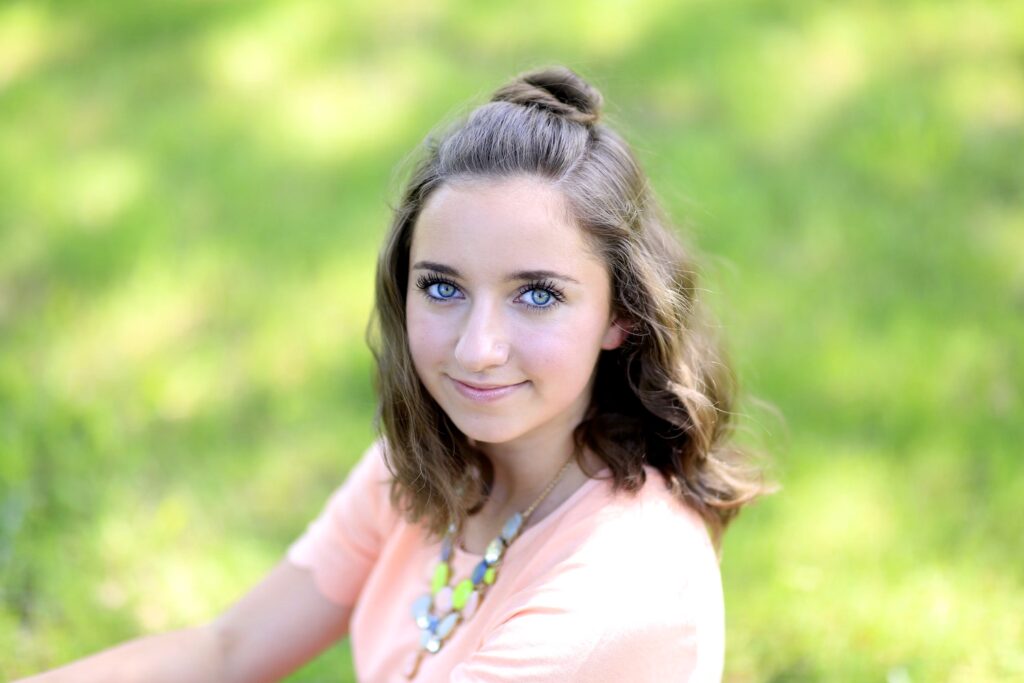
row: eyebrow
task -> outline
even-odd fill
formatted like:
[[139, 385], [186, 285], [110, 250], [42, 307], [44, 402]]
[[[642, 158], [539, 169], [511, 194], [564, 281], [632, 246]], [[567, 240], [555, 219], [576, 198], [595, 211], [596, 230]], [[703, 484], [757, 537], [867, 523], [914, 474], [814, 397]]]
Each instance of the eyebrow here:
[[[531, 280], [554, 279], [580, 284], [578, 280], [569, 276], [554, 271], [539, 269], [537, 270], [524, 270], [515, 272], [508, 275], [504, 280], [508, 282], [514, 281]], [[457, 278], [463, 277], [458, 270], [450, 266], [430, 261], [419, 261], [412, 266], [414, 270], [419, 269], [430, 270]]]

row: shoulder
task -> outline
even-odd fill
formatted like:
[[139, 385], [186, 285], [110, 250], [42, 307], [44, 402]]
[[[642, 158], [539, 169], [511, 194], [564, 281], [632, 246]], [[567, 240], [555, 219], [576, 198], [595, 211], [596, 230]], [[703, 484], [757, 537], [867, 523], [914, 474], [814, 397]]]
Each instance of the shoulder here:
[[[510, 554], [508, 565], [495, 585], [503, 605], [493, 636], [485, 640], [484, 650], [465, 670], [476, 675], [452, 680], [511, 680], [510, 666], [528, 652], [530, 676], [521, 676], [522, 668], [515, 668], [517, 680], [640, 681], [688, 680], [702, 682], [720, 680], [724, 653], [724, 607], [717, 558], [702, 520], [692, 509], [674, 498], [658, 472], [651, 470], [643, 488], [634, 494], [613, 492], [610, 481], [589, 481], [587, 491], [544, 533], [533, 536], [517, 554]], [[492, 678], [480, 675], [484, 670], [494, 673]], [[501, 587], [508, 576], [508, 590]]]
[[598, 568], [614, 574], [634, 568], [638, 562], [648, 564], [647, 575], [659, 575], [665, 571], [678, 578], [704, 573], [718, 574], [718, 559], [709, 533], [702, 517], [690, 506], [672, 494], [661, 474], [653, 468], [647, 466], [645, 484], [637, 492], [613, 491], [610, 481], [600, 481], [568, 522], [566, 531], [572, 531], [572, 526], [579, 526], [582, 539], [578, 552], [593, 558]]
[[639, 632], [672, 624], [679, 625], [700, 623], [712, 638], [724, 622], [724, 604], [718, 558], [701, 515], [673, 495], [658, 471], [648, 467], [646, 484], [638, 492], [612, 491], [611, 481], [591, 481], [591, 487], [550, 531], [524, 549], [532, 556], [528, 572], [534, 592], [524, 585], [531, 598], [559, 601], [563, 607], [585, 613], [593, 607], [615, 617], [601, 622], [626, 631]]
[[576, 559], [586, 569], [580, 573], [581, 584], [600, 607], [588, 614], [589, 608], [581, 609], [585, 619], [603, 617], [602, 650], [594, 652], [586, 667], [592, 671], [618, 666], [622, 661], [632, 662], [634, 680], [674, 680], [683, 669], [694, 674], [685, 680], [717, 680], [721, 675], [725, 644], [725, 610], [718, 557], [703, 518], [691, 507], [672, 494], [660, 472], [648, 467], [645, 484], [637, 493], [612, 492], [610, 481], [599, 487], [601, 504], [592, 516], [590, 533], [580, 547]]

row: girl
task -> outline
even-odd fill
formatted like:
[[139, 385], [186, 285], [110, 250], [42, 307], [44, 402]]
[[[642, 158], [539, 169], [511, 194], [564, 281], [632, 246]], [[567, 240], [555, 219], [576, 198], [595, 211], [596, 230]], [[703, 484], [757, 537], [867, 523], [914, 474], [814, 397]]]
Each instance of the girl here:
[[378, 265], [374, 345], [378, 368], [380, 437], [277, 567], [248, 594], [209, 625], [135, 641], [31, 681], [274, 681], [349, 633], [358, 675], [362, 681], [713, 681], [721, 679], [724, 647], [724, 612], [716, 548], [730, 519], [765, 490], [757, 474], [728, 442], [733, 385], [703, 316], [693, 264], [669, 228], [624, 140], [599, 120], [602, 97], [567, 68], [550, 68], [520, 75], [454, 127], [427, 141], [393, 219]]

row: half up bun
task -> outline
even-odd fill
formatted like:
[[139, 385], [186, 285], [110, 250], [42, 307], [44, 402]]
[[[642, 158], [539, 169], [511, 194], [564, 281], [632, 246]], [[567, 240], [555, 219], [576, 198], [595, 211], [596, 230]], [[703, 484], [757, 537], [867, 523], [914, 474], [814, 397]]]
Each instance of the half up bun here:
[[574, 122], [589, 126], [594, 125], [599, 119], [603, 98], [599, 91], [590, 85], [574, 72], [567, 68], [558, 66], [539, 69], [521, 74], [493, 94], [492, 101], [503, 101], [546, 110]]

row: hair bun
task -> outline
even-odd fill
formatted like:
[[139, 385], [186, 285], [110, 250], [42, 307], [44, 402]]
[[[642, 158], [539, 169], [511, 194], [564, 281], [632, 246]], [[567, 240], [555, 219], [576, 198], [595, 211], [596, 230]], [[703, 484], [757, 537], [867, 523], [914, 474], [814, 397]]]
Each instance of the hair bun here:
[[590, 85], [574, 72], [565, 67], [557, 66], [530, 71], [519, 75], [513, 81], [499, 89], [492, 97], [492, 101], [505, 101], [546, 110], [578, 123], [588, 126], [594, 125], [599, 119], [603, 98], [599, 91]]

